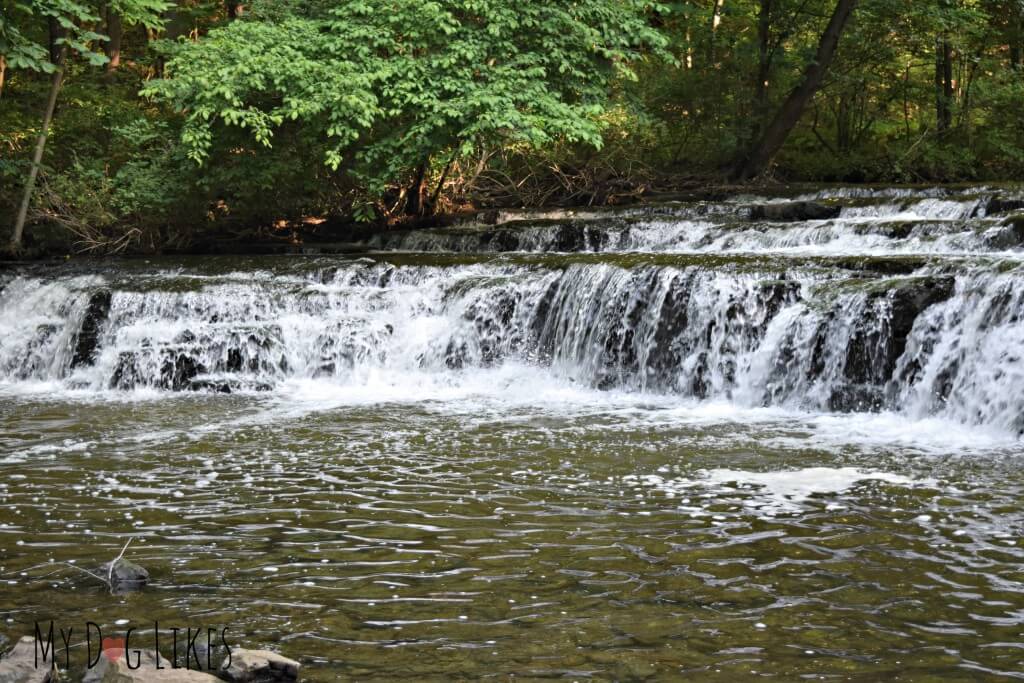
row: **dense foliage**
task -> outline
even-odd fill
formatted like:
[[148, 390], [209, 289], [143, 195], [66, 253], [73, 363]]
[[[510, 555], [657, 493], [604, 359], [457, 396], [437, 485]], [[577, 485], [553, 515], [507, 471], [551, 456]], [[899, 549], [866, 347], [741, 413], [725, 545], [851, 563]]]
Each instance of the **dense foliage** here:
[[1024, 170], [1024, 0], [862, 0], [855, 4], [821, 80], [808, 90], [807, 75], [820, 55], [838, 0], [580, 0], [568, 4], [533, 0], [258, 0], [244, 4], [198, 0], [0, 0], [0, 226], [14, 221], [58, 64], [64, 75], [28, 216], [28, 244], [52, 237], [72, 248], [102, 251], [186, 248], [208, 239], [251, 240], [256, 233], [292, 238], [291, 227], [333, 216], [380, 223], [472, 206], [621, 201], [653, 188], [669, 189], [687, 182], [723, 182], [734, 173], [799, 86], [811, 94], [764, 172], [778, 180], [919, 182], [1015, 178]]

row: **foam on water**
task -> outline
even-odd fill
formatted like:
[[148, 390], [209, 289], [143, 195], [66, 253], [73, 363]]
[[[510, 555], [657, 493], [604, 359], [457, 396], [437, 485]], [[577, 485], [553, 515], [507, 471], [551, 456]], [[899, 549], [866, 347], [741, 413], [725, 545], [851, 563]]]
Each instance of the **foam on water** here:
[[738, 497], [743, 507], [769, 517], [781, 514], [802, 512], [810, 499], [817, 496], [836, 497], [865, 482], [879, 482], [905, 487], [922, 486], [935, 487], [937, 482], [930, 479], [917, 479], [889, 472], [859, 469], [852, 467], [808, 467], [803, 469], [762, 472], [722, 469], [703, 470], [690, 477], [666, 477], [658, 473], [642, 476], [628, 475], [623, 480], [627, 483], [636, 482], [673, 498], [687, 498], [679, 507], [695, 515], [710, 515], [708, 508], [719, 503], [720, 498], [734, 499]]

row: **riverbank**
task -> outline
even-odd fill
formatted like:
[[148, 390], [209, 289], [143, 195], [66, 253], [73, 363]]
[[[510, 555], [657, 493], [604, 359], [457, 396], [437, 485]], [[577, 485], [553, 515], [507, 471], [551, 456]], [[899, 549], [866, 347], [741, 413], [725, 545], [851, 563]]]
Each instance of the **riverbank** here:
[[[1024, 211], [1024, 185], [1018, 182], [986, 183], [890, 185], [879, 184], [763, 183], [731, 184], [676, 181], [655, 190], [642, 188], [625, 201], [601, 205], [559, 204], [542, 207], [491, 206], [421, 217], [400, 217], [388, 222], [359, 222], [346, 217], [314, 216], [293, 221], [274, 220], [242, 226], [228, 222], [195, 227], [188, 243], [173, 245], [151, 244], [147, 250], [129, 249], [117, 251], [120, 256], [175, 255], [241, 255], [323, 253], [350, 251], [382, 235], [451, 227], [494, 226], [522, 221], [559, 220], [663, 212], [671, 215], [673, 207], [686, 204], [712, 204], [741, 196], [752, 209], [765, 202], [776, 203], [786, 200], [821, 201], [834, 208], [865, 202], [865, 197], [890, 191], [897, 196], [927, 195], [934, 198], [977, 196], [986, 205], [978, 207], [978, 212], [1006, 214]], [[22, 259], [58, 261], [62, 259], [105, 256], [103, 249], [81, 251], [84, 245], [75, 243], [73, 234], [55, 225], [30, 227]], [[815, 212], [805, 206], [802, 212], [798, 207], [789, 215], [760, 215], [767, 220], [798, 220], [830, 217], [828, 210]]]

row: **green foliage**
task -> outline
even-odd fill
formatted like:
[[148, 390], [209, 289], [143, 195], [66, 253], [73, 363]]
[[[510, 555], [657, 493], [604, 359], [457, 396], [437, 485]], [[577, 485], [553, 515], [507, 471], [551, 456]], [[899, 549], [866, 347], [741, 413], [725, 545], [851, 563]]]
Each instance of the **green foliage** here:
[[55, 44], [64, 47], [71, 56], [79, 56], [94, 66], [105, 64], [107, 59], [102, 50], [102, 44], [108, 40], [107, 36], [90, 28], [100, 21], [100, 10], [104, 7], [119, 14], [125, 24], [158, 28], [162, 22], [161, 14], [170, 6], [166, 0], [111, 0], [107, 3], [84, 0], [19, 0], [0, 3], [0, 52], [6, 59], [8, 68], [47, 72], [52, 72], [55, 67], [49, 59], [49, 53], [38, 30], [33, 35], [32, 24], [54, 20], [62, 32]]
[[[252, 0], [235, 20], [220, 0], [0, 0], [0, 52], [7, 70], [0, 106], [0, 223], [7, 225], [27, 171], [50, 81], [52, 37], [70, 59], [31, 217], [37, 225], [66, 225], [76, 242], [144, 250], [186, 244], [200, 234], [239, 234], [278, 222], [332, 214], [367, 223], [382, 223], [418, 202], [425, 212], [479, 206], [630, 201], [641, 189], [720, 179], [756, 138], [807, 67], [836, 0], [579, 0], [569, 3], [497, 0]], [[933, 182], [1019, 177], [1024, 171], [1024, 2], [1017, 0], [861, 0], [825, 80], [771, 169], [780, 180]], [[108, 9], [139, 29], [123, 32], [123, 64], [116, 74], [103, 74]], [[944, 69], [950, 77], [948, 93], [936, 88]]]
[[149, 84], [144, 92], [186, 114], [183, 142], [198, 162], [226, 152], [217, 145], [227, 126], [245, 129], [254, 143], [269, 148], [289, 121], [315, 133], [328, 167], [346, 171], [373, 195], [438, 154], [467, 154], [484, 145], [524, 144], [536, 148], [558, 141], [581, 142], [598, 148], [603, 143], [601, 114], [606, 110], [611, 80], [636, 78], [631, 65], [649, 51], [660, 52], [666, 40], [647, 23], [648, 12], [664, 8], [636, 0], [584, 0], [563, 6], [532, 0], [511, 3], [488, 0], [363, 0], [325, 4], [315, 17], [306, 11], [281, 17], [281, 9], [265, 10], [275, 21], [261, 20], [261, 14], [211, 31], [203, 42], [180, 45], [167, 65], [168, 78]]

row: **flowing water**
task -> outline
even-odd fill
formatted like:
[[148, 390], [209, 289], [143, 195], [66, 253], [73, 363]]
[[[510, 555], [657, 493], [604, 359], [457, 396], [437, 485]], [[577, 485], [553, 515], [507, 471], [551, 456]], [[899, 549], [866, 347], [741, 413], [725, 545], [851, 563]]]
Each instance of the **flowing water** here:
[[[71, 669], [84, 668], [86, 620], [112, 635], [136, 627], [139, 647], [151, 647], [154, 620], [166, 650], [171, 628], [227, 628], [231, 644], [275, 649], [302, 661], [307, 680], [593, 679], [994, 681], [1024, 678], [1024, 445], [1024, 222], [1019, 191], [979, 190], [829, 190], [797, 198], [828, 210], [812, 217], [786, 214], [786, 200], [740, 197], [379, 236], [354, 255], [142, 260], [0, 271], [0, 640], [31, 634], [35, 621], [73, 628]], [[148, 568], [153, 580], [142, 592], [115, 594], [88, 573], [118, 554], [130, 538], [126, 556]]]

